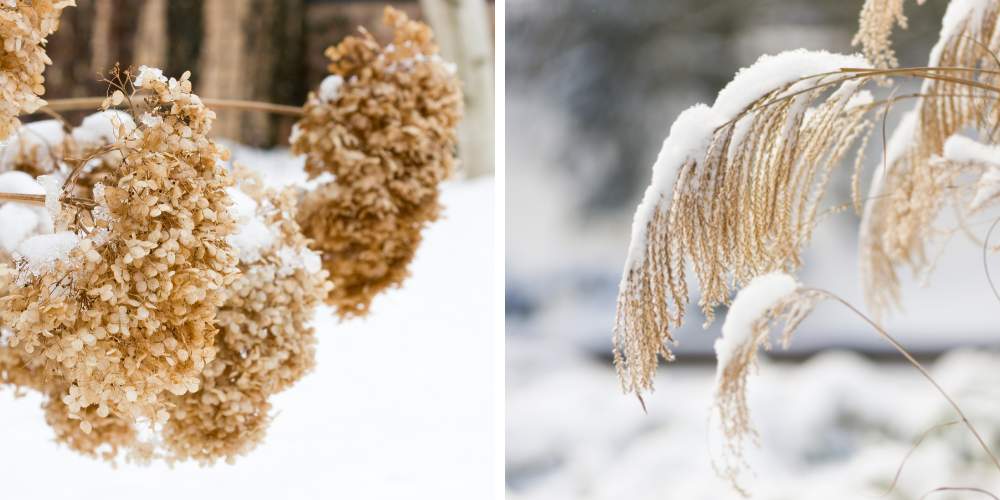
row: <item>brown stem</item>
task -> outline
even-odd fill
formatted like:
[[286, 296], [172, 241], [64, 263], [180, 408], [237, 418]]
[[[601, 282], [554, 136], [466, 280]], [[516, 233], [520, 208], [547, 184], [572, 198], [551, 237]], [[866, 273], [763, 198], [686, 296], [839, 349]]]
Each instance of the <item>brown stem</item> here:
[[12, 202], [29, 204], [40, 205], [45, 205], [45, 195], [39, 195], [19, 194], [11, 193], [0, 193], [0, 201], [7, 202]]
[[[257, 101], [225, 99], [201, 98], [202, 102], [209, 107], [217, 109], [229, 109], [249, 111], [258, 111], [291, 116], [302, 116], [303, 112], [301, 107], [277, 104]], [[79, 98], [54, 99], [47, 102], [47, 109], [53, 111], [68, 111], [94, 109], [99, 107], [104, 101], [105, 97], [85, 97]]]

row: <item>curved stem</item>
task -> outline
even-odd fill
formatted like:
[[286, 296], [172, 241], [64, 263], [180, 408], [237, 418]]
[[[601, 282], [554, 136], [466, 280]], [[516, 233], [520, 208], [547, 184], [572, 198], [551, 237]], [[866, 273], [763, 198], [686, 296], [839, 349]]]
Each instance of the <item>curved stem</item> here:
[[[204, 104], [215, 109], [228, 109], [248, 111], [258, 111], [297, 117], [304, 115], [301, 107], [256, 101], [227, 99], [200, 98]], [[88, 110], [98, 108], [104, 101], [105, 97], [85, 97], [81, 98], [52, 99], [48, 101], [46, 106], [41, 110], [60, 111]]]
[[963, 423], [973, 435], [983, 450], [990, 458], [996, 468], [1000, 471], [1000, 461], [990, 448], [959, 406], [931, 375], [927, 369], [918, 361], [892, 336], [873, 320], [844, 299], [833, 293], [822, 289], [808, 288], [803, 288], [804, 292], [816, 293], [838, 302], [856, 314], [867, 323], [885, 340], [895, 349], [929, 381], [946, 400], [960, 418]]

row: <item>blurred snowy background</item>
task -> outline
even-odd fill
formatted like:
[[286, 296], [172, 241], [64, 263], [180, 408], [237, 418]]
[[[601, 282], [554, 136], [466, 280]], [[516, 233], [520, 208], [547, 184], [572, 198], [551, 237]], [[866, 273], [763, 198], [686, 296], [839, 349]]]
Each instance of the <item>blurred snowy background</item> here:
[[[650, 177], [653, 160], [677, 113], [695, 103], [712, 100], [734, 73], [763, 54], [801, 47], [849, 53], [862, 0], [757, 0], [752, 2], [681, 0], [508, 0], [506, 21], [507, 189], [506, 247], [507, 385], [507, 486], [510, 499], [727, 498], [737, 495], [713, 475], [709, 453], [708, 414], [715, 368], [711, 347], [722, 321], [702, 331], [700, 314], [692, 308], [679, 338], [678, 363], [662, 370], [656, 393], [647, 399], [648, 416], [633, 398], [621, 395], [609, 358], [615, 299], [634, 210]], [[759, 478], [750, 488], [758, 498], [842, 498], [882, 494], [913, 441], [927, 428], [954, 418], [931, 388], [858, 319], [826, 303], [802, 326], [790, 353], [773, 357], [751, 383], [751, 406], [761, 431], [761, 447], [750, 461]], [[903, 312], [885, 319], [886, 328], [932, 366], [946, 387], [988, 427], [997, 414], [996, 384], [989, 381], [1000, 362], [987, 348], [994, 344], [996, 303], [983, 272], [981, 247], [956, 237], [944, 250], [945, 256], [926, 286], [906, 275]], [[934, 432], [914, 455], [890, 498], [916, 498], [933, 487], [950, 485], [998, 487], [996, 471], [984, 478], [983, 458], [960, 427], [952, 426]], [[806, 284], [829, 289], [862, 306], [857, 267], [857, 215], [849, 211], [829, 218], [818, 230], [800, 277]], [[902, 65], [925, 65], [947, 1], [905, 4], [911, 27], [893, 35]], [[849, 200], [849, 175], [842, 171], [827, 198], [831, 205]], [[863, 190], [882, 149], [877, 135], [868, 149]], [[901, 103], [888, 117], [889, 130], [909, 105]], [[916, 87], [913, 82], [897, 81], [904, 89]], [[989, 224], [975, 227], [984, 236]]]

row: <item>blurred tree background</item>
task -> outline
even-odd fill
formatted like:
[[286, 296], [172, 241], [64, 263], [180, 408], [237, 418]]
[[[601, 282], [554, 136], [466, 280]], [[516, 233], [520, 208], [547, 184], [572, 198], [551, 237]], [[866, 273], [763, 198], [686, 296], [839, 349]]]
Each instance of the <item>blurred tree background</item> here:
[[[381, 24], [382, 13], [388, 2], [331, 0], [77, 0], [77, 8], [65, 9], [59, 30], [49, 39], [48, 52], [54, 64], [46, 71], [46, 99], [103, 95], [107, 86], [99, 81], [116, 62], [124, 67], [144, 65], [160, 67], [171, 77], [190, 69], [196, 93], [205, 97], [255, 100], [299, 106], [328, 73], [324, 50], [364, 26], [384, 43], [392, 34]], [[214, 128], [218, 135], [261, 148], [284, 144], [295, 119], [258, 113], [228, 110], [219, 115]], [[415, 19], [425, 19], [421, 1], [414, 0], [388, 3]], [[486, 7], [492, 22], [492, 2]], [[449, 47], [442, 47], [447, 59]]]

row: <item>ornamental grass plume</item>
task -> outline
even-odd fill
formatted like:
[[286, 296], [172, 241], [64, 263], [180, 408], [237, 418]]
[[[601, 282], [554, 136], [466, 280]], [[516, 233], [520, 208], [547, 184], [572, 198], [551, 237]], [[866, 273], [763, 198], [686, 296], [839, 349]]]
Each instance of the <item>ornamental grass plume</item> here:
[[933, 224], [949, 198], [955, 176], [952, 169], [941, 168], [938, 162], [948, 138], [968, 127], [973, 127], [985, 134], [988, 141], [995, 140], [996, 128], [993, 124], [1000, 118], [1000, 111], [990, 88], [1000, 84], [1000, 69], [995, 58], [1000, 46], [1000, 38], [996, 37], [1000, 5], [995, 1], [951, 1], [945, 15], [939, 40], [932, 50], [928, 67], [968, 68], [935, 78], [925, 79], [911, 118], [904, 122], [894, 140], [887, 148], [887, 163], [878, 169], [869, 196], [871, 200], [863, 216], [860, 247], [862, 276], [867, 303], [877, 315], [899, 304], [899, 281], [897, 266], [906, 265], [919, 274], [928, 272], [934, 264], [927, 247], [942, 232]]
[[143, 102], [142, 125], [126, 137], [119, 137], [113, 145], [124, 158], [115, 183], [95, 189], [94, 206], [71, 204], [58, 187], [47, 194], [57, 232], [27, 239], [18, 248], [15, 285], [0, 301], [0, 323], [10, 330], [9, 346], [28, 358], [28, 364], [58, 375], [67, 384], [59, 399], [86, 434], [111, 415], [132, 421], [164, 422], [168, 416], [168, 394], [180, 395], [198, 390], [202, 371], [215, 356], [216, 312], [225, 300], [224, 290], [237, 278], [236, 260], [226, 238], [236, 229], [228, 212], [230, 175], [219, 165], [225, 151], [207, 137], [214, 114], [192, 93], [187, 73], [178, 80], [165, 78], [157, 71], [145, 67], [133, 81], [126, 82], [105, 105], [126, 99]]
[[263, 438], [270, 419], [270, 396], [290, 387], [314, 367], [315, 333], [309, 322], [329, 291], [330, 285], [318, 255], [311, 250], [295, 219], [297, 194], [291, 188], [281, 191], [265, 188], [259, 175], [237, 168], [238, 188], [231, 193], [240, 230], [230, 240], [239, 251], [241, 276], [229, 287], [227, 300], [217, 315], [216, 358], [204, 369], [200, 391], [172, 398], [171, 416], [163, 429], [163, 441], [171, 460], [193, 459], [206, 464], [223, 458], [229, 461], [252, 450]]
[[740, 71], [711, 107], [698, 104], [682, 113], [673, 126], [654, 167], [653, 180], [637, 210], [632, 229], [632, 241], [620, 287], [614, 332], [615, 360], [624, 390], [637, 393], [652, 389], [658, 358], [671, 359], [672, 329], [682, 324], [688, 299], [686, 268], [689, 262], [701, 286], [700, 306], [710, 322], [716, 306], [728, 303], [730, 293], [759, 274], [798, 267], [801, 253], [821, 215], [819, 206], [832, 170], [849, 151], [849, 146], [871, 129], [871, 120], [865, 117], [873, 102], [870, 94], [858, 88], [867, 78], [846, 79], [837, 71], [842, 67], [867, 67], [862, 57], [799, 50], [761, 58], [755, 65]]
[[818, 292], [805, 289], [790, 275], [779, 271], [754, 278], [735, 298], [722, 328], [722, 336], [714, 343], [718, 361], [714, 404], [720, 433], [724, 440], [722, 460], [713, 464], [720, 475], [728, 479], [735, 488], [743, 494], [748, 493], [740, 486], [739, 479], [746, 465], [743, 451], [747, 441], [757, 442], [757, 433], [753, 425], [747, 400], [747, 387], [748, 377], [757, 365], [758, 353], [761, 348], [770, 349], [769, 331], [775, 323], [784, 322], [784, 328], [779, 338], [783, 348], [787, 349], [794, 331], [822, 297]]
[[[786, 323], [780, 340], [787, 345], [795, 328], [821, 298], [833, 299], [857, 314], [937, 388], [1000, 471], [1000, 461], [955, 403], [911, 354], [873, 320], [842, 299], [822, 290], [801, 288], [789, 274], [802, 265], [801, 253], [822, 217], [852, 207], [861, 215], [860, 242], [861, 273], [867, 302], [877, 314], [899, 303], [899, 266], [907, 266], [923, 276], [931, 271], [935, 262], [929, 244], [963, 232], [978, 241], [969, 219], [1000, 203], [1000, 146], [998, 140], [1000, 77], [1000, 2], [993, 0], [952, 0], [944, 17], [939, 40], [931, 51], [928, 67], [898, 68], [888, 40], [894, 24], [905, 27], [901, 0], [867, 0], [861, 15], [861, 28], [856, 38], [870, 58], [798, 50], [767, 57], [741, 71], [720, 93], [712, 106], [696, 105], [678, 116], [654, 165], [652, 181], [635, 213], [629, 251], [619, 291], [614, 334], [615, 362], [624, 391], [639, 394], [652, 389], [659, 358], [671, 359], [672, 331], [682, 324], [689, 296], [686, 272], [692, 270], [700, 287], [699, 305], [710, 323], [716, 306], [729, 303], [733, 293], [743, 287], [729, 310], [717, 347], [718, 365], [715, 409], [726, 445], [717, 471], [741, 491], [737, 480], [745, 463], [742, 444], [755, 438], [746, 398], [747, 377], [761, 347], [770, 347], [768, 329], [778, 320]], [[878, 110], [883, 121], [894, 103], [908, 99], [916, 101], [886, 143], [865, 200], [860, 195], [862, 157]], [[837, 165], [846, 161], [854, 149], [851, 204], [820, 208], [826, 187]], [[922, 78], [921, 92], [876, 100], [862, 86], [872, 81], [884, 83], [891, 77]], [[944, 207], [954, 209], [957, 227], [940, 226], [939, 215]], [[988, 232], [983, 244], [984, 262], [990, 249]]]
[[440, 215], [439, 184], [453, 172], [456, 131], [462, 108], [460, 87], [453, 68], [440, 59], [429, 28], [388, 7], [383, 20], [396, 31], [393, 42], [383, 47], [365, 30], [326, 50], [331, 73], [316, 92], [311, 93], [290, 140], [294, 153], [306, 155], [305, 168], [312, 178], [331, 173], [334, 179], [305, 194], [298, 217], [305, 235], [313, 240], [334, 285], [326, 300], [342, 316], [365, 315], [374, 295], [403, 281], [420, 241], [422, 229]]
[[[856, 46], [860, 45], [866, 58], [877, 68], [893, 68], [898, 66], [898, 61], [892, 46], [891, 37], [894, 25], [906, 30], [908, 23], [908, 19], [904, 13], [904, 0], [866, 0], [860, 13], [859, 28], [852, 41], [852, 45]], [[922, 4], [927, 0], [918, 0], [917, 4]]]
[[44, 69], [51, 61], [45, 51], [46, 37], [57, 30], [62, 9], [75, 5], [75, 0], [3, 0], [0, 4], [0, 38], [4, 42], [0, 55], [0, 129], [0, 141], [6, 138], [19, 126], [18, 115], [35, 112], [46, 103], [39, 97], [44, 94]]

